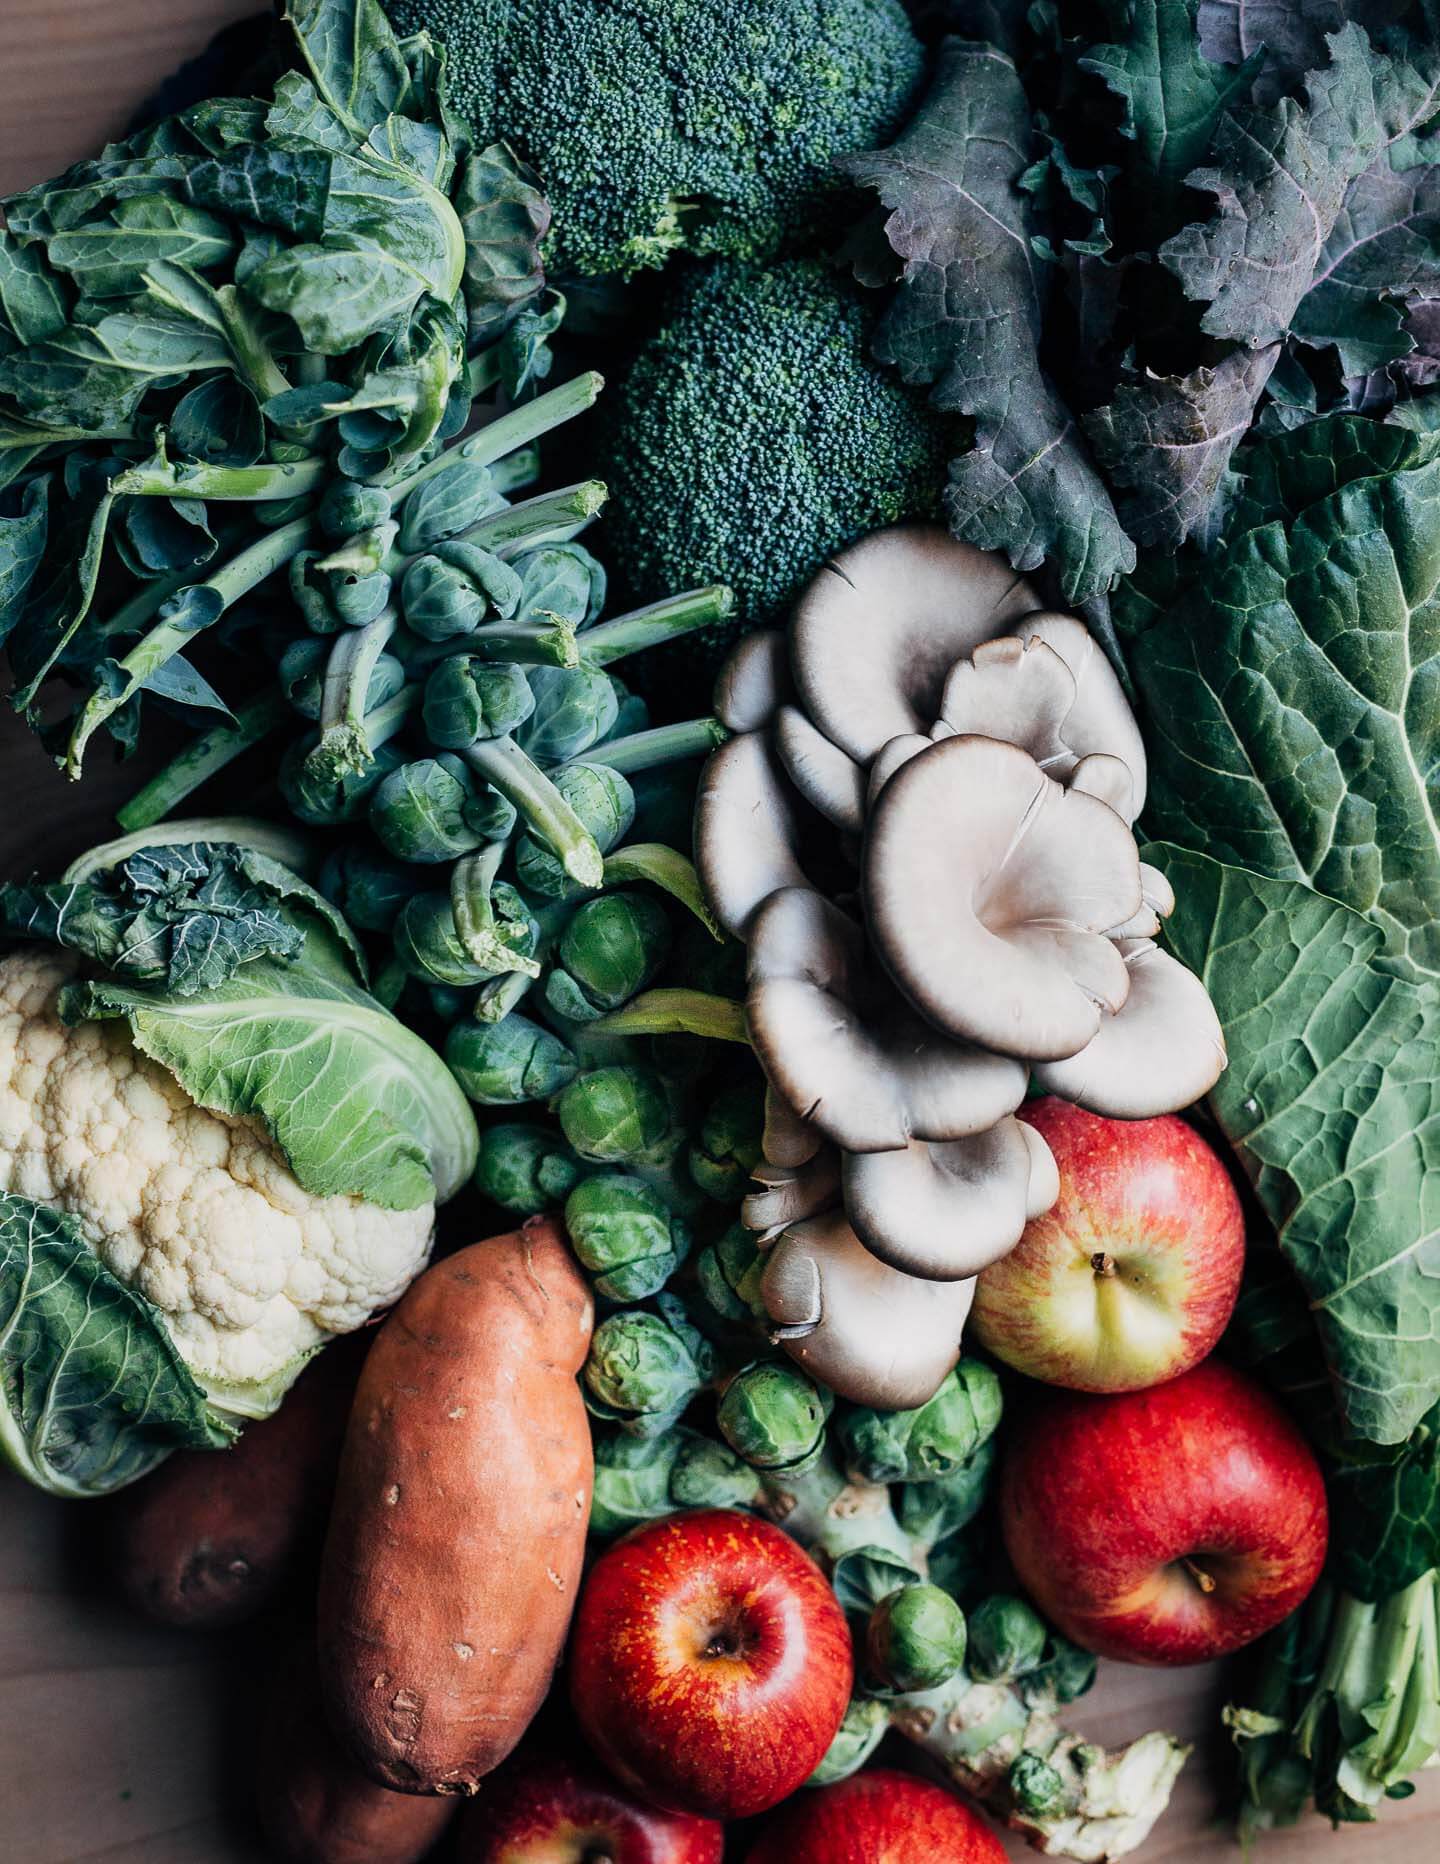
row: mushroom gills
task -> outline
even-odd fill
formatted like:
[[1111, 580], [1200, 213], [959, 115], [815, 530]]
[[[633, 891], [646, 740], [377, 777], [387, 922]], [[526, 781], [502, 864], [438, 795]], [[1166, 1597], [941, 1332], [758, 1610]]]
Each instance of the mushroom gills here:
[[915, 1141], [901, 1151], [844, 1156], [841, 1173], [847, 1219], [863, 1244], [890, 1267], [930, 1280], [953, 1281], [971, 1277], [1010, 1252], [1018, 1243], [1039, 1195], [1050, 1192], [1040, 1209], [1048, 1209], [1058, 1191], [1058, 1174], [1042, 1135], [1010, 1116], [980, 1135], [936, 1145]]
[[774, 1338], [806, 1371], [848, 1401], [887, 1410], [910, 1409], [928, 1402], [959, 1358], [964, 1325], [974, 1294], [974, 1279], [942, 1282], [923, 1280], [889, 1267], [865, 1248], [841, 1213], [833, 1213], [789, 1227], [771, 1248], [762, 1277], [762, 1297], [775, 1327]]
[[974, 735], [1008, 741], [1029, 753], [1042, 768], [1055, 775], [1067, 775], [1076, 761], [1063, 736], [1063, 725], [1076, 697], [1075, 681], [1061, 656], [1039, 637], [1005, 636], [979, 645], [970, 657], [956, 662], [946, 681], [934, 737]]
[[1021, 639], [1043, 641], [1063, 659], [1075, 683], [1075, 698], [1062, 728], [1064, 741], [1078, 760], [1097, 752], [1112, 755], [1125, 765], [1131, 777], [1131, 794], [1124, 819], [1132, 824], [1144, 808], [1147, 780], [1147, 762], [1143, 739], [1118, 677], [1090, 631], [1077, 616], [1047, 611], [1025, 615], [1012, 630]]
[[839, 1156], [833, 1147], [825, 1146], [807, 1161], [795, 1168], [766, 1162], [757, 1166], [751, 1176], [764, 1188], [747, 1194], [741, 1205], [741, 1223], [758, 1234], [760, 1247], [765, 1247], [781, 1230], [795, 1223], [821, 1214], [839, 1202], [841, 1181]]

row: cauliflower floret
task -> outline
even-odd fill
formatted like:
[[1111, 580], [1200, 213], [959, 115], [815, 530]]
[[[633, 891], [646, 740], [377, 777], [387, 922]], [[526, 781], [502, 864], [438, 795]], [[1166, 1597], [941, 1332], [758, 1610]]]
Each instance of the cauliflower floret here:
[[55, 999], [75, 967], [66, 955], [30, 948], [0, 960], [0, 1188], [55, 1207], [77, 1218], [87, 1241], [108, 1268], [162, 1311], [178, 1349], [200, 1382], [222, 1400], [250, 1410], [245, 1388], [269, 1388], [256, 1396], [260, 1409], [277, 1401], [302, 1356], [332, 1334], [353, 1330], [397, 1298], [426, 1262], [433, 1233], [434, 1205], [393, 1212], [349, 1196], [314, 1197], [303, 1189], [257, 1124], [200, 1109], [165, 1070], [136, 1051], [122, 1022], [95, 1022], [68, 1029], [59, 1019]]

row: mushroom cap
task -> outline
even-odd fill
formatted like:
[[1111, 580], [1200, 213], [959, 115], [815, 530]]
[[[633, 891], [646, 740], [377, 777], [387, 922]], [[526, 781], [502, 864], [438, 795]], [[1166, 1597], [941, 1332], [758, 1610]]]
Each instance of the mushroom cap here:
[[864, 831], [866, 782], [865, 771], [815, 727], [797, 707], [783, 704], [777, 711], [772, 725], [774, 748], [792, 783], [802, 796], [833, 825], [855, 835]]
[[809, 885], [799, 861], [799, 804], [763, 734], [751, 731], [731, 738], [709, 756], [699, 781], [695, 814], [696, 865], [712, 911], [727, 931], [741, 938], [756, 908], [778, 888]]
[[1142, 861], [1140, 865], [1142, 892], [1142, 905], [1140, 910], [1122, 925], [1108, 929], [1107, 935], [1113, 940], [1153, 939], [1159, 931], [1161, 921], [1174, 911], [1175, 897], [1167, 877], [1159, 870]]
[[765, 1089], [762, 1155], [768, 1166], [795, 1169], [809, 1162], [821, 1149], [824, 1139], [818, 1128], [803, 1120], [767, 1080]]
[[826, 1146], [804, 1164], [792, 1167], [765, 1162], [756, 1167], [751, 1177], [763, 1188], [746, 1195], [741, 1204], [741, 1220], [747, 1228], [762, 1234], [762, 1243], [780, 1229], [820, 1214], [838, 1204], [840, 1197], [840, 1156], [833, 1147]]
[[[904, 1150], [864, 1155], [844, 1154], [841, 1174], [847, 1218], [865, 1247], [892, 1267], [931, 1280], [957, 1280], [975, 1275], [1016, 1247], [1029, 1217], [1036, 1166], [1043, 1182], [1047, 1174], [1026, 1133], [1049, 1153], [1042, 1137], [1010, 1116], [986, 1131], [961, 1140], [932, 1145], [913, 1140]], [[1049, 1173], [1058, 1181], [1052, 1158]]]
[[810, 1375], [850, 1402], [890, 1410], [916, 1408], [929, 1400], [960, 1358], [962, 1332], [974, 1295], [974, 1280], [931, 1282], [894, 1270], [865, 1249], [841, 1213], [833, 1213], [792, 1226], [771, 1247], [762, 1276], [761, 1292], [781, 1345]]
[[905, 1146], [912, 1136], [945, 1141], [985, 1130], [1018, 1106], [1025, 1093], [1026, 1070], [1009, 1057], [970, 1048], [926, 1026], [886, 988], [878, 1005], [873, 1002], [876, 981], [865, 976], [860, 928], [825, 897], [808, 888], [786, 888], [772, 895], [755, 915], [750, 930], [747, 1023], [752, 1044], [774, 1088], [795, 1111], [848, 1151], [889, 1151]]
[[867, 787], [867, 812], [873, 805], [880, 792], [898, 770], [912, 758], [930, 747], [931, 738], [917, 733], [906, 733], [886, 741], [874, 758], [869, 769]]
[[888, 739], [906, 733], [927, 732], [938, 711], [945, 679], [955, 662], [1038, 606], [1034, 592], [1000, 555], [978, 551], [937, 526], [904, 526], [872, 533], [825, 564], [799, 599], [790, 624], [791, 672], [813, 724], [853, 759], [865, 765]]
[[1119, 758], [1105, 753], [1092, 753], [1074, 763], [1065, 780], [1069, 788], [1078, 793], [1090, 795], [1107, 804], [1127, 822], [1134, 822], [1134, 781], [1128, 766]]
[[1087, 626], [1075, 616], [1047, 611], [1027, 614], [1012, 631], [1022, 639], [1045, 641], [1064, 661], [1076, 683], [1075, 700], [1065, 720], [1064, 741], [1077, 759], [1099, 752], [1117, 757], [1127, 766], [1132, 778], [1131, 806], [1125, 820], [1133, 823], [1144, 807], [1147, 781], [1147, 761], [1142, 737], [1117, 675]]
[[1027, 751], [1041, 767], [1063, 777], [1077, 761], [1066, 743], [1062, 728], [1076, 698], [1076, 683], [1062, 657], [1042, 639], [1010, 635], [980, 644], [971, 655], [956, 662], [946, 680], [933, 737], [975, 735], [1005, 740]]
[[1026, 1219], [1031, 1221], [1049, 1212], [1059, 1197], [1060, 1185], [1058, 1166], [1053, 1154], [1042, 1134], [1027, 1121], [1019, 1120], [1022, 1135], [1030, 1151], [1031, 1163]]
[[1104, 1010], [1118, 1010], [1130, 986], [1125, 960], [1104, 932], [1140, 911], [1142, 900], [1138, 852], [1128, 827], [1108, 805], [1053, 781], [1018, 747], [985, 737], [943, 738], [903, 766], [881, 792], [871, 813], [864, 858], [864, 890], [871, 940], [908, 1000], [937, 1028], [988, 1049], [1036, 1060], [1074, 1055], [1094, 1037]]
[[745, 733], [768, 725], [779, 706], [789, 698], [793, 690], [790, 676], [788, 640], [780, 630], [757, 630], [740, 638], [718, 674], [713, 699], [713, 711], [731, 733]]
[[1103, 1017], [1098, 1032], [1085, 1049], [1068, 1059], [1046, 1063], [1035, 1070], [1037, 1086], [1111, 1118], [1147, 1118], [1181, 1110], [1208, 1093], [1227, 1063], [1221, 1026], [1201, 979], [1148, 939], [1121, 940], [1117, 946], [1130, 973], [1131, 989], [1119, 1013]]

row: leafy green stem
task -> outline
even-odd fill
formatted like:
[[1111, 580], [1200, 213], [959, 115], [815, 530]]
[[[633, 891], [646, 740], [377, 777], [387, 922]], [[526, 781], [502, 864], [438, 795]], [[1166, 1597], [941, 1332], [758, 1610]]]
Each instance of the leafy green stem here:
[[584, 637], [583, 658], [586, 663], [600, 668], [624, 657], [727, 619], [734, 611], [734, 592], [724, 585], [712, 585], [667, 598], [593, 628]]
[[320, 719], [321, 737], [306, 759], [317, 781], [338, 782], [347, 774], [364, 772], [374, 759], [365, 724], [368, 695], [374, 668], [395, 630], [398, 621], [394, 609], [388, 609], [363, 628], [343, 631], [330, 652], [322, 685]]
[[188, 498], [234, 502], [260, 502], [304, 496], [318, 488], [333, 469], [327, 460], [317, 458], [291, 463], [265, 463], [248, 466], [229, 466], [190, 462], [146, 461], [125, 470], [112, 483], [112, 490], [119, 495]]
[[203, 783], [294, 716], [282, 694], [275, 689], [236, 709], [234, 725], [218, 726], [194, 738], [182, 752], [138, 790], [116, 814], [116, 822], [127, 832], [143, 831], [166, 817]]
[[729, 734], [716, 718], [708, 716], [658, 727], [601, 744], [585, 752], [580, 761], [605, 764], [625, 774], [631, 774], [708, 754], [728, 739]]
[[473, 464], [492, 465], [594, 406], [603, 385], [603, 378], [592, 370], [508, 411], [466, 440], [394, 482], [391, 502], [397, 507], [421, 484], [461, 461]]
[[514, 805], [531, 831], [555, 853], [567, 875], [581, 885], [594, 889], [602, 886], [605, 862], [598, 846], [582, 820], [548, 776], [510, 737], [477, 741], [462, 753], [466, 763]]

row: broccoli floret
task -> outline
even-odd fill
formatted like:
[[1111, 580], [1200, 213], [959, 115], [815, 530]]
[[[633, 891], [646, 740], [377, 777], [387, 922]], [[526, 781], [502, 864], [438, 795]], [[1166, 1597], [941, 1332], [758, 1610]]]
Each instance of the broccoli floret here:
[[659, 651], [647, 673], [653, 682], [682, 663], [714, 667], [736, 632], [783, 619], [797, 595], [826, 557], [868, 531], [908, 519], [937, 516], [952, 434], [923, 398], [874, 361], [869, 350], [879, 303], [843, 274], [812, 260], [790, 260], [768, 269], [726, 260], [692, 267], [669, 294], [660, 326], [607, 400], [601, 469], [612, 491], [607, 560], [637, 603], [671, 590], [723, 579], [737, 594], [736, 612], [726, 623]]
[[764, 258], [798, 235], [814, 239], [828, 230], [839, 191], [831, 159], [844, 152], [881, 146], [903, 119], [922, 75], [923, 55], [900, 0], [649, 0], [395, 0], [388, 9], [401, 32], [425, 30], [446, 46], [452, 100], [486, 142], [503, 138], [539, 170], [555, 216], [546, 262], [552, 272], [625, 273], [663, 264], [673, 251]]

